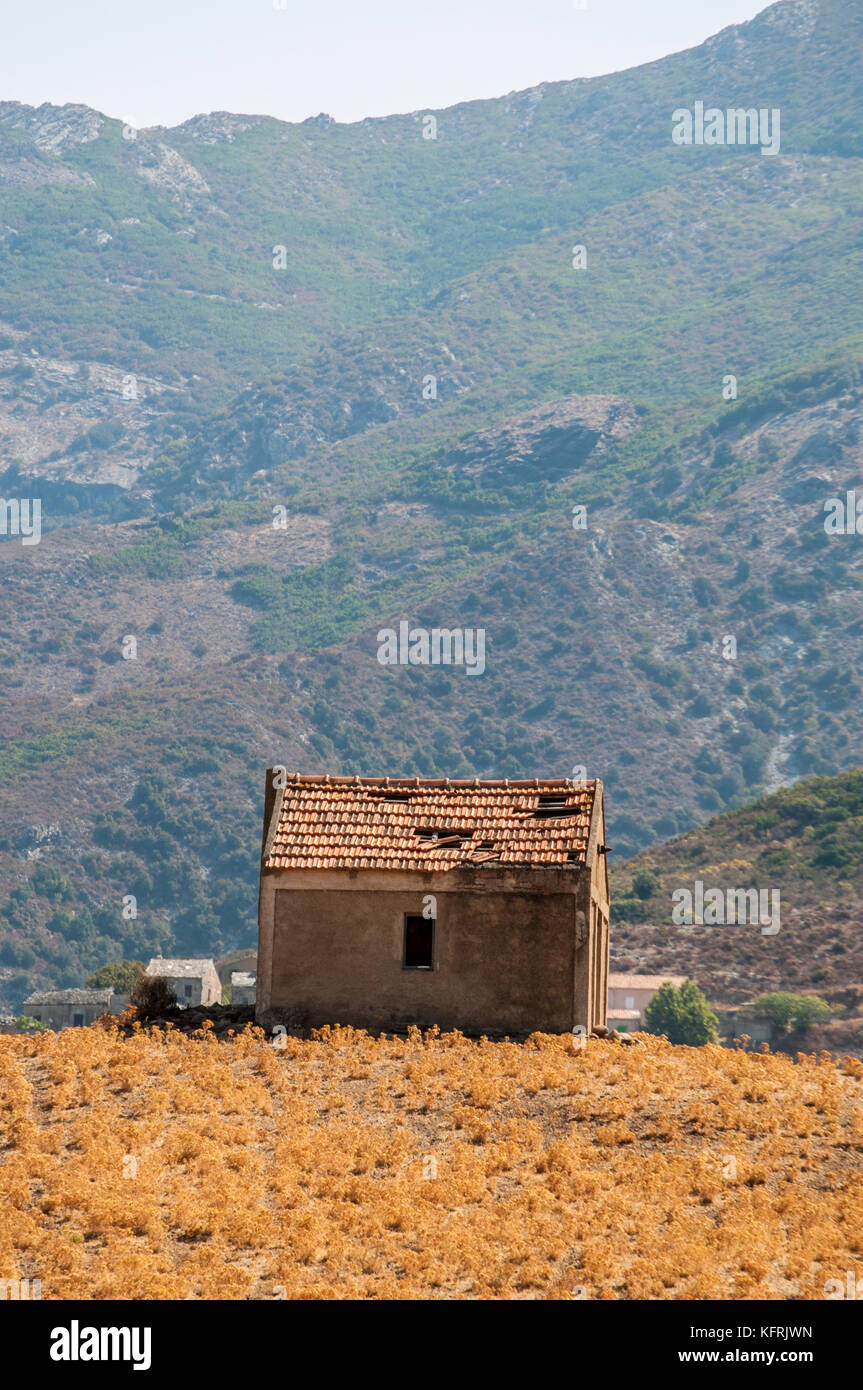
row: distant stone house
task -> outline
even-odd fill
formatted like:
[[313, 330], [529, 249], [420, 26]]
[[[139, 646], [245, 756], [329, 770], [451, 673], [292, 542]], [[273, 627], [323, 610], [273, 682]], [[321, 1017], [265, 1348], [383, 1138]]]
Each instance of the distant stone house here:
[[260, 891], [256, 1019], [266, 1028], [282, 1021], [302, 1028], [338, 1022], [377, 1030], [401, 1028], [412, 1023], [498, 1035], [597, 1027], [606, 1023], [609, 897], [601, 781], [465, 781], [281, 775], [272, 768], [267, 775]]
[[212, 958], [152, 958], [147, 966], [146, 975], [165, 979], [176, 995], [179, 1005], [186, 1007], [221, 1003], [222, 986]]
[[731, 1047], [737, 1045], [745, 1036], [748, 1040], [746, 1048], [755, 1048], [766, 1042], [771, 1045], [776, 1041], [777, 1028], [768, 1016], [757, 1011], [751, 1002], [743, 1005], [715, 1005], [714, 1009], [717, 1016], [719, 1042], [726, 1046]]
[[610, 973], [608, 979], [608, 1026], [622, 1031], [638, 1031], [646, 1025], [645, 1012], [648, 1004], [664, 982], [669, 982], [678, 988], [686, 980], [685, 976], [668, 974], [648, 975]]
[[51, 1029], [58, 1031], [67, 1027], [87, 1026], [106, 1013], [121, 1013], [129, 1002], [129, 994], [116, 994], [109, 987], [97, 989], [77, 988], [35, 992], [24, 1000], [21, 1011], [23, 1015], [47, 1024]]
[[253, 973], [236, 971], [231, 973], [231, 1002], [235, 1005], [253, 1005], [256, 1001], [256, 977]]
[[224, 990], [231, 982], [233, 972], [242, 972], [255, 974], [257, 969], [257, 950], [249, 948], [243, 948], [232, 951], [214, 963]]

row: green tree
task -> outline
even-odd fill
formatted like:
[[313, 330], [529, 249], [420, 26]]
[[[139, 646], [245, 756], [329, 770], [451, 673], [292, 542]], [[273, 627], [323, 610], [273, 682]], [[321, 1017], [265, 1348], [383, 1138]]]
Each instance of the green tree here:
[[20, 1030], [35, 1031], [47, 1031], [49, 1027], [47, 1023], [22, 1014], [16, 1020], [16, 1025]]
[[814, 1024], [823, 1022], [830, 1018], [832, 1009], [829, 1003], [817, 995], [799, 995], [787, 992], [775, 992], [763, 995], [754, 1001], [753, 1007], [770, 1018], [776, 1026], [787, 1030], [794, 1026], [803, 1032]]
[[52, 865], [38, 862], [30, 880], [30, 886], [37, 895], [57, 901], [69, 899], [73, 896], [72, 886], [66, 878]]
[[717, 1041], [718, 1021], [703, 993], [692, 981], [687, 980], [678, 988], [666, 980], [648, 1004], [645, 1014], [647, 1031], [656, 1035], [664, 1034], [673, 1044], [698, 1046]]
[[86, 988], [103, 988], [110, 987], [117, 994], [130, 994], [145, 969], [141, 961], [124, 961], [109, 962], [95, 971], [86, 981]]
[[656, 875], [648, 871], [639, 871], [633, 877], [632, 884], [633, 892], [643, 901], [652, 897], [660, 885]]

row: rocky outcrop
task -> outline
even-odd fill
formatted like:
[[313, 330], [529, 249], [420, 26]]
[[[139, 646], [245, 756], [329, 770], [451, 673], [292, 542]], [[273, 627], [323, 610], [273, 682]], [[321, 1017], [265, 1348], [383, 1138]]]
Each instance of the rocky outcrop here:
[[639, 427], [639, 418], [631, 403], [619, 396], [570, 396], [546, 404], [509, 420], [504, 425], [479, 431], [464, 444], [444, 455], [440, 461], [442, 466], [491, 484], [543, 479], [555, 481], [577, 471], [595, 451], [602, 454], [611, 442], [624, 439]]
[[68, 165], [55, 158], [38, 159], [23, 157], [18, 159], [8, 158], [4, 159], [0, 168], [0, 187], [24, 189], [34, 189], [45, 186], [96, 187], [95, 182], [91, 176]]
[[85, 105], [69, 103], [58, 107], [48, 103], [35, 107], [16, 102], [0, 102], [0, 130], [24, 130], [39, 150], [55, 154], [62, 153], [71, 146], [88, 143], [98, 138], [106, 118]]
[[211, 145], [222, 143], [232, 143], [240, 135], [262, 124], [264, 118], [259, 116], [240, 115], [227, 112], [214, 112], [197, 115], [176, 128], [174, 133], [202, 144]]
[[170, 194], [173, 198], [186, 201], [191, 197], [207, 196], [210, 192], [209, 186], [199, 171], [176, 150], [162, 143], [151, 146], [147, 145], [141, 149], [138, 170], [141, 177], [152, 186]]

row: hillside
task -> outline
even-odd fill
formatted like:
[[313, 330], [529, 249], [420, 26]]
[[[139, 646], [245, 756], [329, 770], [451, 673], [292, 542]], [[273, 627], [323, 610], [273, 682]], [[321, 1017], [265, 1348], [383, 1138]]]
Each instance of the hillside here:
[[[863, 732], [853, 718], [863, 654], [863, 568], [855, 535], [826, 535], [823, 502], [859, 484], [863, 408], [859, 131], [861, 0], [786, 0], [686, 53], [606, 78], [558, 83], [437, 113], [438, 139], [423, 140], [422, 112], [345, 125], [213, 113], [171, 130], [131, 131], [88, 107], [0, 107], [0, 492], [42, 499], [42, 541], [0, 540], [0, 585], [10, 620], [0, 628], [0, 1011], [15, 1010], [31, 987], [77, 984], [106, 959], [177, 951], [218, 953], [253, 942], [263, 768], [431, 776], [561, 776], [580, 766], [606, 780], [611, 844], [622, 859], [803, 776], [838, 773], [863, 763]], [[673, 145], [670, 112], [712, 91], [725, 104], [782, 106], [782, 151]], [[384, 668], [376, 661], [377, 631], [404, 618], [421, 625], [486, 629], [488, 662], [480, 679], [453, 668]], [[586, 246], [587, 269], [573, 268], [573, 246]], [[737, 399], [722, 399], [727, 375], [737, 377]], [[586, 507], [586, 529], [573, 529], [573, 508]]]
[[[402, 364], [446, 343], [504, 397], [557, 394], [548, 374], [581, 382], [588, 371], [607, 389], [626, 389], [609, 372], [678, 400], [712, 388], [723, 350], [754, 364], [791, 365], [802, 342], [811, 356], [860, 331], [853, 301], [855, 243], [842, 209], [860, 198], [852, 180], [862, 149], [856, 119], [863, 8], [835, 0], [782, 0], [745, 25], [731, 26], [694, 49], [627, 72], [554, 84], [436, 112], [436, 139], [423, 139], [423, 111], [342, 125], [324, 116], [293, 125], [255, 114], [209, 113], [173, 129], [136, 130], [88, 107], [0, 103], [3, 224], [0, 312], [25, 360], [35, 351], [34, 381], [68, 363], [101, 365], [141, 376], [140, 407], [124, 413], [107, 381], [95, 381], [89, 411], [122, 419], [142, 414], [153, 437], [192, 411], [233, 401], [239, 387], [353, 341], [393, 351]], [[727, 106], [781, 105], [782, 148], [775, 158], [733, 148], [681, 148], [670, 141], [671, 111], [712, 91]], [[585, 242], [596, 261], [594, 278], [571, 275], [572, 240]], [[650, 362], [631, 360], [620, 334], [658, 347]], [[690, 358], [670, 333], [699, 336], [704, 350]], [[745, 313], [728, 340], [729, 305], [744, 293]], [[27, 443], [30, 467], [45, 457], [43, 433]], [[59, 438], [60, 462], [75, 462]]]
[[[579, 534], [568, 523], [574, 489], [521, 523], [514, 512], [468, 519], [468, 546], [457, 547], [459, 512], [414, 500], [380, 503], [350, 531], [336, 514], [294, 514], [275, 532], [261, 507], [240, 503], [186, 520], [76, 527], [43, 536], [36, 567], [22, 547], [0, 546], [5, 593], [15, 595], [18, 626], [0, 639], [6, 678], [0, 770], [0, 863], [11, 894], [1, 909], [0, 965], [13, 1008], [35, 982], [76, 983], [120, 948], [129, 959], [169, 950], [218, 952], [253, 941], [262, 767], [279, 762], [307, 770], [464, 776], [566, 775], [579, 763], [606, 782], [611, 840], [617, 860], [793, 777], [863, 761], [863, 732], [846, 716], [858, 699], [863, 637], [858, 550], [826, 537], [812, 502], [782, 498], [809, 475], [808, 453], [827, 446], [837, 461], [826, 466], [836, 486], [852, 472], [860, 387], [841, 394], [829, 376], [824, 387], [785, 387], [753, 427], [741, 411], [719, 435], [692, 441], [669, 500], [657, 500], [648, 480], [675, 465], [658, 462], [600, 510], [598, 524]], [[456, 670], [386, 669], [374, 659], [380, 615], [487, 628], [488, 667], [480, 680]], [[527, 414], [519, 427], [483, 441], [485, 467], [503, 469], [514, 449], [553, 460], [553, 430]], [[591, 415], [575, 401], [552, 416], [571, 430], [625, 431], [632, 419], [610, 403]], [[439, 473], [471, 480], [472, 454], [465, 443]], [[769, 525], [742, 545], [753, 509], [783, 519], [788, 531]], [[122, 636], [137, 633], [137, 660], [120, 660]], [[136, 896], [138, 917], [121, 917], [121, 898]], [[737, 659], [723, 659], [723, 637], [737, 639]], [[699, 490], [703, 512], [690, 515]], [[705, 538], [725, 531], [721, 547]]]
[[[832, 777], [812, 777], [761, 799], [750, 806], [721, 815], [704, 826], [668, 841], [612, 869], [612, 968], [641, 971], [687, 973], [717, 1002], [738, 1003], [777, 989], [818, 993], [839, 1007], [839, 1022], [819, 1035], [822, 1045], [830, 1046], [830, 1030], [841, 1026], [846, 1047], [848, 1027], [856, 1032], [855, 1052], [863, 1045], [863, 770]], [[723, 890], [754, 887], [780, 893], [781, 923], [777, 935], [762, 935], [757, 926], [740, 924], [678, 926], [672, 921], [673, 893], [696, 882]]]
[[228, 1042], [140, 1030], [127, 1037], [95, 1027], [32, 1038], [0, 1037], [1, 1164], [0, 1277], [42, 1279], [42, 1299], [695, 1299], [824, 1300], [830, 1280], [863, 1275], [859, 1218], [863, 1145], [860, 1063], [683, 1048], [653, 1038], [632, 1047], [595, 1038], [575, 1053], [566, 1039], [537, 1035], [524, 1044], [468, 1042], [457, 1034], [386, 1041], [341, 1029], [277, 1050], [255, 1029]]

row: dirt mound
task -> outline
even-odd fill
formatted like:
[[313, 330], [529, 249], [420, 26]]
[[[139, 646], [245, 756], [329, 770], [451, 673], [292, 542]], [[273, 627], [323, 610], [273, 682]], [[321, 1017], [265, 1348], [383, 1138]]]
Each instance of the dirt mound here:
[[184, 1007], [175, 1006], [145, 1018], [135, 1006], [130, 1006], [121, 1016], [107, 1015], [99, 1021], [109, 1028], [116, 1027], [124, 1036], [128, 1036], [141, 1026], [171, 1029], [189, 1036], [203, 1030], [210, 1031], [217, 1037], [227, 1039], [233, 1033], [237, 1033], [254, 1024], [255, 1005], [219, 1005]]

